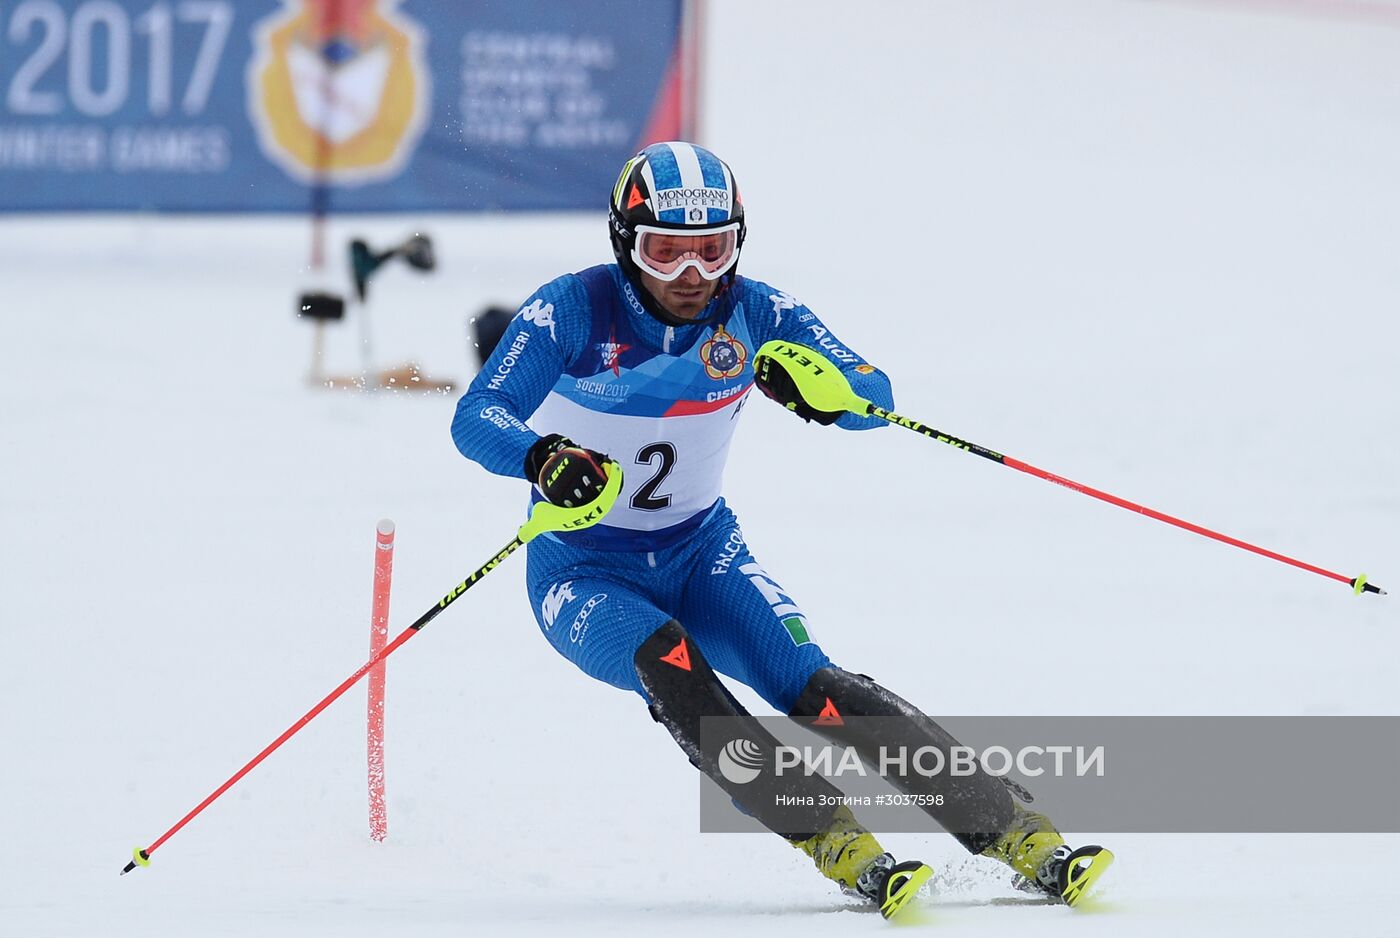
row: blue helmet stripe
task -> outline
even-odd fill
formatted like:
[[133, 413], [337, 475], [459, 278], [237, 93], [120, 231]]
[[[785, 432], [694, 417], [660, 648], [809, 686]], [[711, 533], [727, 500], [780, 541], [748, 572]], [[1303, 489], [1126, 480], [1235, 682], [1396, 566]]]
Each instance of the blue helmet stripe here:
[[[655, 144], [645, 150], [653, 175], [656, 191], [681, 187], [681, 172], [674, 153], [670, 144]], [[682, 224], [686, 222], [685, 209], [665, 209], [659, 213], [658, 220], [663, 222]]]
[[701, 147], [693, 147], [694, 151], [698, 159], [702, 174], [704, 186], [708, 188], [722, 189], [726, 188], [726, 183], [724, 169], [719, 159], [711, 152]]
[[[706, 149], [698, 146], [694, 148], [701, 169], [704, 186], [708, 188], [723, 189], [728, 189], [726, 174], [723, 164], [715, 155]], [[730, 216], [729, 212], [723, 209], [708, 208], [706, 221], [710, 224], [722, 223], [728, 221]], [[733, 195], [731, 190], [731, 201]]]
[[647, 157], [652, 169], [657, 191], [681, 187], [681, 176], [678, 164], [670, 146], [666, 144], [658, 144], [647, 148]]

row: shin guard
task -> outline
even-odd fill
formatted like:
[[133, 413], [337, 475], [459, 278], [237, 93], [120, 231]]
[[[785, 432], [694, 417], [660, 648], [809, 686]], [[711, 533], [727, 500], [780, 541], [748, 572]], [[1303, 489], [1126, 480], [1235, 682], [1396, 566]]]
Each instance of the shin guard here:
[[[879, 765], [881, 747], [912, 753], [922, 747], [932, 747], [943, 753], [945, 765], [951, 765], [950, 750], [960, 743], [917, 708], [869, 678], [833, 666], [815, 671], [789, 715], [815, 732], [841, 745], [854, 748], [868, 765]], [[909, 773], [903, 776], [889, 775], [888, 780], [906, 794], [944, 795], [943, 805], [925, 805], [924, 810], [970, 851], [978, 854], [994, 843], [1011, 824], [1016, 812], [1007, 785], [978, 768], [974, 774], [963, 776], [942, 774], [932, 777]], [[847, 718], [889, 718], [847, 722]]]
[[[740, 705], [719, 680], [692, 639], [674, 619], [649, 636], [634, 655], [634, 664], [649, 700], [649, 709], [654, 719], [666, 727], [697, 768], [716, 782], [746, 814], [793, 842], [803, 841], [832, 824], [841, 792], [820, 776], [789, 772], [779, 777], [773, 769], [778, 741]], [[721, 756], [729, 740], [701, 738], [701, 720], [706, 717], [734, 718], [738, 739], [747, 741], [744, 754], [747, 762], [762, 769], [751, 779], [735, 783], [721, 769]], [[779, 810], [779, 796], [812, 796], [811, 807], [794, 807], [790, 800]]]

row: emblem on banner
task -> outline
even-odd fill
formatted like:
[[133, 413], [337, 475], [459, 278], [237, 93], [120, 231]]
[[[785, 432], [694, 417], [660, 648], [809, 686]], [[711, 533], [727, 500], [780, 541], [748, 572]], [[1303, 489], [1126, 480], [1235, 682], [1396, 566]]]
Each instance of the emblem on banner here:
[[424, 40], [417, 25], [397, 10], [400, 0], [282, 0], [284, 9], [259, 23], [254, 38], [254, 55], [248, 71], [249, 112], [267, 156], [298, 180], [349, 183], [372, 181], [394, 176], [411, 155], [426, 124], [430, 80], [424, 57]]

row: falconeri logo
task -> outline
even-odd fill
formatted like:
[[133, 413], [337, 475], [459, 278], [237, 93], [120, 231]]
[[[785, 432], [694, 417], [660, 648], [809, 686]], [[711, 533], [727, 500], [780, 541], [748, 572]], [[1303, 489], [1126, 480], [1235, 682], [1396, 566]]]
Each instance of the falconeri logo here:
[[342, 183], [363, 183], [395, 176], [410, 157], [426, 124], [429, 96], [429, 73], [424, 58], [424, 42], [417, 25], [398, 11], [400, 0], [282, 0], [283, 9], [259, 23], [254, 36], [254, 54], [247, 73], [249, 112], [263, 152], [297, 180]]

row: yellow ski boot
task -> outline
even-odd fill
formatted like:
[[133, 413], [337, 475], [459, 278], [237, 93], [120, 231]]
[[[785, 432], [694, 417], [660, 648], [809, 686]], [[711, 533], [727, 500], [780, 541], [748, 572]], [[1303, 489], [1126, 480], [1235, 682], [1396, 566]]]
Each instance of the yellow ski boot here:
[[932, 875], [932, 869], [917, 860], [898, 864], [880, 845], [873, 835], [862, 827], [846, 806], [837, 809], [830, 825], [824, 830], [794, 845], [812, 859], [818, 870], [848, 893], [874, 902], [886, 919], [891, 918], [907, 904]]
[[1010, 866], [1017, 874], [1014, 884], [1023, 890], [1040, 892], [1074, 906], [1113, 862], [1114, 856], [1109, 850], [1097, 845], [1071, 849], [1045, 815], [1027, 810], [1017, 804], [1015, 817], [1009, 829], [990, 847], [983, 851], [983, 855], [998, 859]]

